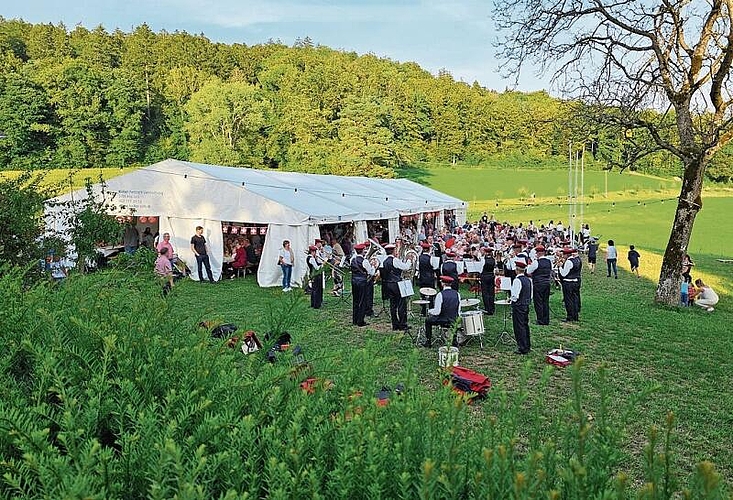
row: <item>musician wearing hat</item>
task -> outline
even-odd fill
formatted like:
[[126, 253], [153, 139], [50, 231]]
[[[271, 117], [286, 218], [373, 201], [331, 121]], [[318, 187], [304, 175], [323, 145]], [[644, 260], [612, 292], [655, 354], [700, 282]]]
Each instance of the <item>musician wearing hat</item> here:
[[433, 325], [439, 325], [449, 327], [453, 325], [460, 314], [460, 293], [451, 287], [454, 280], [451, 276], [441, 275], [440, 280], [442, 290], [437, 295], [435, 299], [434, 306], [428, 310], [428, 315], [425, 321], [425, 328], [426, 342], [423, 347], [430, 347], [432, 340], [432, 329]]
[[526, 274], [531, 276], [533, 287], [533, 296], [534, 308], [538, 325], [550, 325], [550, 310], [549, 301], [552, 277], [553, 260], [546, 256], [546, 249], [542, 244], [534, 248], [535, 258], [526, 269]]
[[384, 247], [388, 256], [383, 260], [380, 272], [382, 279], [382, 285], [386, 290], [386, 295], [390, 302], [390, 314], [392, 326], [392, 330], [405, 330], [408, 328], [407, 321], [407, 313], [406, 300], [402, 296], [399, 289], [398, 282], [402, 280], [402, 271], [410, 269], [410, 264], [403, 260], [394, 256], [395, 248], [394, 244], [389, 244]]
[[494, 270], [496, 266], [496, 261], [494, 257], [494, 250], [492, 246], [482, 247], [483, 255], [483, 266], [480, 275], [480, 282], [482, 298], [485, 313], [492, 316], [495, 312], [495, 295], [494, 274]]
[[351, 261], [350, 266], [352, 273], [351, 281], [352, 287], [352, 321], [354, 325], [361, 326], [366, 326], [365, 317], [367, 306], [367, 289], [369, 278], [375, 274], [375, 270], [368, 260], [364, 258], [363, 254], [367, 244], [361, 243], [354, 246], [355, 254]]
[[580, 295], [582, 262], [578, 254], [577, 248], [565, 247], [563, 251], [564, 262], [560, 268], [561, 283], [563, 294], [563, 300], [566, 311], [566, 319], [562, 322], [574, 322], [579, 321], [579, 314], [581, 306], [581, 299]]
[[315, 245], [309, 245], [309, 254], [306, 261], [309, 271], [309, 278], [311, 282], [311, 307], [317, 309], [321, 307], [323, 299], [324, 280], [323, 267], [323, 260], [318, 255], [318, 247]]
[[512, 317], [513, 329], [517, 346], [517, 350], [514, 354], [527, 355], [530, 351], [529, 307], [532, 297], [532, 281], [524, 274], [527, 266], [526, 262], [522, 260], [516, 260], [516, 276], [512, 283], [510, 298], [512, 310]]
[[[435, 277], [436, 269], [432, 263], [432, 257], [430, 253], [432, 245], [426, 242], [422, 242], [420, 245], [423, 250], [418, 259], [418, 279], [417, 283], [420, 288], [433, 288], [435, 284]], [[430, 296], [421, 295], [421, 300], [430, 300], [430, 307], [432, 307], [434, 303], [434, 295]], [[425, 316], [428, 308], [423, 304], [421, 314]]]
[[452, 250], [445, 253], [446, 258], [445, 262], [441, 265], [441, 276], [450, 276], [452, 279], [449, 286], [458, 292], [459, 288], [459, 285], [457, 265], [455, 261], [456, 254]]

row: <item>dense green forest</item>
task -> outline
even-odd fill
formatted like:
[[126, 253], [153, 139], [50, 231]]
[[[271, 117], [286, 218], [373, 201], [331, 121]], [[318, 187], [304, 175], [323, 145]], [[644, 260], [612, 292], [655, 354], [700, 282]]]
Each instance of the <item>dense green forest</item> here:
[[[152, 163], [169, 157], [217, 164], [349, 175], [393, 176], [397, 168], [422, 162], [460, 162], [469, 164], [507, 159], [514, 165], [555, 159], [565, 161], [569, 141], [592, 141], [589, 150], [599, 145], [577, 122], [577, 104], [556, 99], [545, 92], [499, 92], [456, 81], [447, 72], [434, 76], [414, 63], [401, 63], [371, 55], [359, 55], [314, 45], [307, 37], [290, 47], [277, 42], [253, 45], [213, 43], [204, 36], [180, 32], [154, 32], [144, 23], [130, 33], [78, 26], [71, 31], [61, 24], [34, 24], [0, 18], [0, 169], [118, 167]], [[648, 158], [637, 169], [676, 175], [676, 164], [660, 156]], [[604, 139], [601, 147], [614, 156], [623, 148], [622, 139]]]

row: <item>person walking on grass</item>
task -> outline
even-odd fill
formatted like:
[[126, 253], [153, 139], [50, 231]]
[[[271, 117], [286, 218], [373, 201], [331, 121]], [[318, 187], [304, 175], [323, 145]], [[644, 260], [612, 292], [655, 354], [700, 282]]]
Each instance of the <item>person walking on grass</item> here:
[[618, 254], [613, 240], [608, 240], [607, 244], [608, 244], [605, 257], [607, 265], [607, 277], [610, 277], [612, 271], [616, 279], [618, 278], [617, 271], [617, 262]]
[[630, 263], [631, 271], [634, 274], [636, 274], [637, 278], [640, 278], [639, 271], [639, 262], [640, 256], [639, 252], [635, 250], [635, 246], [630, 244], [630, 249], [628, 253], [628, 259]]

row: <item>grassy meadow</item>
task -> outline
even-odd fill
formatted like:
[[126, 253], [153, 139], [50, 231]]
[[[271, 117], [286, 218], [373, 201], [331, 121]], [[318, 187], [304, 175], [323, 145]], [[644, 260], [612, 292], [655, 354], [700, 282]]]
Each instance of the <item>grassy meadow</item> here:
[[[499, 498], [729, 498], [733, 487], [733, 379], [730, 375], [733, 267], [716, 259], [731, 258], [729, 217], [733, 198], [720, 191], [706, 194], [690, 248], [694, 260], [693, 277], [702, 277], [717, 289], [722, 300], [711, 314], [697, 307], [671, 308], [655, 305], [652, 300], [674, 208], [674, 182], [629, 175], [642, 187], [610, 186], [608, 195], [589, 199], [583, 217], [602, 240], [615, 239], [619, 247], [619, 279], [607, 278], [602, 261], [594, 274], [584, 267], [580, 324], [565, 325], [560, 291], [551, 295], [551, 325], [531, 327], [532, 353], [525, 357], [515, 356], [513, 344], [496, 342], [505, 322], [502, 308], [485, 320], [484, 348], [474, 341], [460, 349], [460, 364], [490, 377], [493, 386], [486, 399], [467, 406], [442, 386], [436, 350], [413, 347], [410, 336], [390, 331], [389, 313], [375, 290], [375, 316], [364, 329], [351, 326], [351, 301], [325, 294], [322, 310], [309, 309], [304, 293], [259, 288], [252, 275], [211, 285], [182, 280], [164, 300], [149, 271], [151, 255], [134, 272], [122, 258], [117, 269], [71, 278], [61, 286], [25, 289], [18, 272], [0, 272], [0, 320], [6, 347], [0, 354], [0, 466], [1, 498]], [[469, 216], [476, 218], [485, 210], [513, 223], [567, 220], [567, 206], [558, 197], [562, 171], [535, 186], [512, 170], [475, 170], [467, 197], [445, 172], [434, 172], [432, 187], [471, 201]], [[202, 321], [238, 324], [239, 333], [252, 328], [264, 341], [269, 332], [288, 330], [305, 355], [306, 366], [287, 353], [271, 366], [260, 352], [245, 356], [196, 326]], [[546, 364], [544, 353], [560, 346], [584, 355], [574, 367], [558, 368]], [[624, 252], [634, 243], [641, 253], [641, 278], [630, 275]], [[377, 391], [405, 384], [404, 395], [392, 394], [386, 408], [374, 404]], [[530, 185], [537, 193], [531, 206], [513, 194]], [[303, 391], [299, 384], [307, 376], [317, 378], [314, 392]], [[492, 184], [501, 185], [506, 196], [497, 202]], [[418, 327], [422, 322], [415, 307], [409, 324]]]

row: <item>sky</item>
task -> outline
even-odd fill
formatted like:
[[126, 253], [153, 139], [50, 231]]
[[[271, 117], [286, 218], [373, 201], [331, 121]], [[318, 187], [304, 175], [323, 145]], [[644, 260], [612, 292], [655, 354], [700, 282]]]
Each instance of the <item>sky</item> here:
[[445, 69], [457, 80], [471, 84], [476, 80], [482, 86], [499, 91], [509, 88], [525, 91], [551, 90], [548, 77], [540, 78], [530, 69], [525, 69], [516, 87], [513, 79], [502, 79], [492, 44], [497, 40], [493, 24], [490, 0], [132, 0], [121, 1], [101, 0], [0, 0], [0, 16], [9, 19], [21, 19], [34, 23], [64, 23], [69, 30], [80, 24], [90, 29], [100, 25], [111, 31], [118, 28], [128, 33], [144, 22], [155, 31], [185, 31], [195, 34], [202, 33], [212, 41], [253, 45], [273, 40], [292, 45], [297, 38], [309, 37], [314, 43], [335, 49], [379, 56], [402, 62], [414, 62], [434, 74]]

